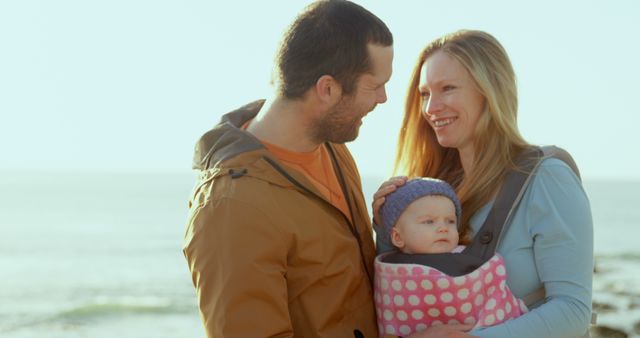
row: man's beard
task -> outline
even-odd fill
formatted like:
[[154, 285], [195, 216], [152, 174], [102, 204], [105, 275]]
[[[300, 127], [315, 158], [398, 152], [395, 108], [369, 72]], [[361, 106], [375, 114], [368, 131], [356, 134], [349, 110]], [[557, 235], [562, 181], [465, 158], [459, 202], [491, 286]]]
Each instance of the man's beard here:
[[329, 142], [334, 143], [344, 143], [352, 141], [356, 139], [359, 133], [360, 121], [363, 115], [353, 115], [353, 111], [357, 109], [352, 99], [343, 97], [336, 105], [333, 109], [324, 116], [315, 121], [310, 128], [310, 136], [313, 141], [319, 143]]

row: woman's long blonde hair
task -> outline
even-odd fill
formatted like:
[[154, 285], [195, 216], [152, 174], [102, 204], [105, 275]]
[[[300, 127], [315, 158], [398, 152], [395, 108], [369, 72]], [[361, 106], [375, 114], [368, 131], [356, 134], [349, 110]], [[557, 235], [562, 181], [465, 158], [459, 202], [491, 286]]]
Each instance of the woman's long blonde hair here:
[[[507, 171], [515, 167], [514, 158], [529, 145], [521, 136], [517, 127], [517, 91], [515, 74], [505, 50], [497, 40], [489, 34], [481, 31], [462, 30], [444, 36], [428, 44], [419, 56], [410, 80], [405, 106], [405, 113], [399, 137], [395, 167], [396, 172], [404, 171], [410, 177], [418, 176], [435, 177], [445, 180], [454, 186], [462, 204], [461, 238], [467, 238], [469, 231], [469, 219], [478, 209], [491, 200], [499, 188]], [[434, 132], [422, 114], [422, 98], [418, 89], [421, 69], [427, 59], [437, 51], [443, 51], [460, 62], [474, 79], [477, 89], [485, 97], [485, 108], [478, 121], [473, 136], [475, 151], [473, 171], [469, 173], [463, 172], [457, 149], [443, 147], [438, 143]]]

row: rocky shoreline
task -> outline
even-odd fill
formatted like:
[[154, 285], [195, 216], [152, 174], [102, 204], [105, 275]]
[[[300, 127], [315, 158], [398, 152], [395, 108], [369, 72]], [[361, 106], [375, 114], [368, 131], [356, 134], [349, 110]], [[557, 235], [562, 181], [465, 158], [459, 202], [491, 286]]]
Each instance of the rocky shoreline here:
[[597, 324], [590, 328], [591, 338], [640, 338], [640, 255], [610, 255], [597, 257], [593, 285], [593, 310], [598, 314]]

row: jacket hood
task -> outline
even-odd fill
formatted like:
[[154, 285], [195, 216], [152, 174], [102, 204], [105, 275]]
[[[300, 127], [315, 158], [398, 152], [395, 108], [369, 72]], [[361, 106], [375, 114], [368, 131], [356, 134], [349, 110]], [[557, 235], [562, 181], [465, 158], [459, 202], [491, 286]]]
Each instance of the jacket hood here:
[[257, 100], [224, 115], [218, 125], [203, 135], [196, 144], [192, 168], [198, 170], [206, 170], [215, 167], [220, 163], [239, 154], [260, 149], [265, 149], [261, 142], [252, 135], [241, 128], [244, 123], [255, 117], [264, 104], [265, 100]]

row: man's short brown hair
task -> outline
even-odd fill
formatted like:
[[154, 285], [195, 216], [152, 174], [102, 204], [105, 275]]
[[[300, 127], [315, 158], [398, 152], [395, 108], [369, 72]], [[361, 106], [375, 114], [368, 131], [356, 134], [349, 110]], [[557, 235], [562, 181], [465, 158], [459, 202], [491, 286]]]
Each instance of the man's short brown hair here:
[[301, 13], [285, 33], [277, 58], [277, 67], [279, 83], [278, 94], [290, 99], [301, 98], [307, 90], [313, 86], [322, 75], [331, 75], [341, 84], [343, 93], [347, 95], [354, 91], [358, 76], [372, 70], [367, 44], [391, 46], [393, 42], [393, 37], [387, 26], [376, 16], [357, 4], [343, 0], [325, 0], [312, 3], [305, 11]]

